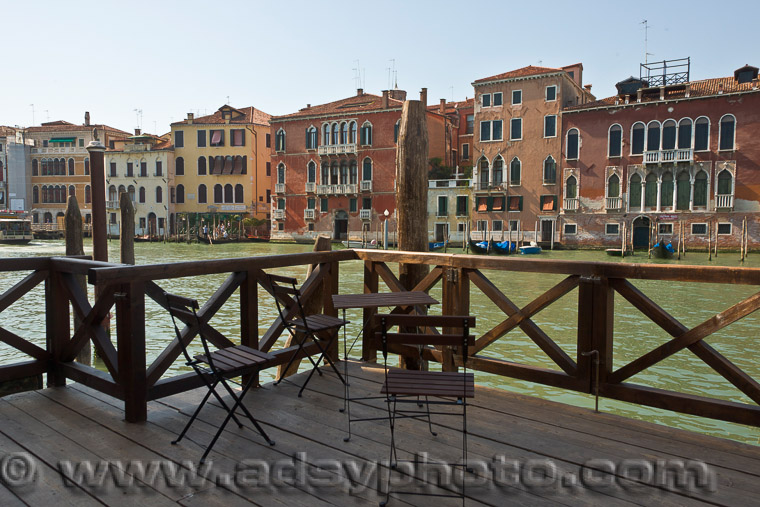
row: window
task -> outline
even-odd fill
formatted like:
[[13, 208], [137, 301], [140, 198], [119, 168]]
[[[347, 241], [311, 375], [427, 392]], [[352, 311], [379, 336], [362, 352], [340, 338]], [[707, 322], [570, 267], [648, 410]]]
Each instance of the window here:
[[732, 224], [730, 223], [718, 223], [717, 230], [717, 234], [722, 235], [731, 235], [732, 233]]
[[129, 197], [132, 202], [134, 203], [135, 201], [135, 188], [133, 185], [129, 185], [128, 190]]
[[185, 199], [184, 189], [184, 185], [180, 184], [176, 186], [176, 203], [179, 204], [183, 204]]
[[[515, 211], [522, 211], [523, 207], [523, 196], [510, 196], [508, 202], [508, 211], [512, 212]], [[516, 224], [512, 229], [512, 230], [516, 229]]]
[[358, 199], [356, 198], [350, 198], [349, 201], [349, 211], [352, 213], [356, 213], [358, 208]]
[[351, 121], [349, 127], [349, 142], [350, 144], [354, 144], [356, 143], [357, 135], [357, 125], [355, 121]]
[[146, 199], [146, 192], [144, 187], [140, 187], [139, 190], [139, 203], [145, 203]]
[[397, 143], [398, 141], [399, 134], [400, 128], [400, 120], [399, 120], [395, 123], [394, 128], [394, 142]]
[[468, 195], [461, 195], [456, 197], [456, 215], [460, 217], [468, 215]]
[[224, 138], [225, 130], [210, 130], [209, 133], [210, 140], [209, 145], [213, 147], [221, 147], [225, 145]]
[[479, 231], [486, 231], [488, 222], [486, 221], [488, 220], [478, 220], [476, 223], [476, 230]]
[[492, 131], [493, 129], [492, 136], [494, 141], [501, 141], [503, 138], [503, 120], [494, 120], [492, 123]]
[[510, 179], [509, 184], [515, 186], [520, 185], [521, 181], [521, 161], [515, 156], [510, 163]]
[[86, 175], [90, 175], [90, 163], [89, 158], [85, 158], [84, 163], [84, 174]]
[[503, 96], [502, 92], [498, 92], [493, 94], [493, 106], [502, 106], [503, 100]]
[[85, 203], [91, 203], [92, 199], [91, 198], [91, 189], [90, 185], [86, 185], [85, 188]]
[[704, 151], [709, 150], [709, 137], [710, 123], [708, 118], [704, 117], [700, 117], [695, 121], [694, 144], [694, 151]]
[[372, 163], [371, 159], [367, 157], [363, 162], [363, 166], [362, 181], [371, 181], [373, 176]]
[[462, 160], [469, 160], [470, 156], [469, 151], [469, 144], [467, 143], [463, 143], [461, 149], [462, 156]]
[[339, 127], [338, 123], [333, 123], [331, 128], [332, 132], [332, 137], [331, 144], [336, 145], [340, 144], [339, 141], [339, 133], [340, 135]]
[[[557, 209], [557, 195], [542, 195], [540, 198], [540, 208], [542, 212], [553, 211]], [[575, 178], [571, 176], [568, 180], [568, 184], [570, 184], [570, 178]]]
[[635, 174], [630, 178], [629, 191], [629, 204], [631, 208], [641, 208], [641, 195], [642, 190], [641, 186], [642, 180], [640, 174]]
[[207, 168], [206, 157], [202, 156], [198, 158], [197, 165], [197, 174], [200, 175], [206, 175], [207, 173]]
[[661, 235], [672, 235], [673, 233], [673, 224], [671, 223], [662, 223], [658, 224], [658, 233]]
[[162, 161], [158, 160], [156, 162], [155, 172], [155, 176], [162, 176], [163, 173], [162, 168]]
[[656, 121], [651, 121], [647, 126], [647, 144], [646, 151], [660, 151], [660, 124]]
[[707, 175], [704, 171], [700, 171], [696, 176], [694, 183], [694, 206], [707, 206]]
[[522, 118], [512, 118], [510, 124], [511, 122], [511, 127], [510, 140], [518, 140], [522, 139]]
[[699, 235], [701, 236], [706, 235], [707, 231], [707, 224], [705, 223], [695, 223], [691, 224], [691, 234], [694, 235]]
[[245, 133], [244, 129], [233, 129], [230, 131], [231, 135], [231, 146], [245, 146], [245, 137], [244, 133]]
[[438, 203], [436, 216], [441, 217], [446, 217], [448, 214], [448, 201], [447, 196], [438, 196], [437, 205]]
[[676, 190], [676, 210], [689, 210], [690, 195], [691, 189], [690, 179], [688, 174], [685, 170], [678, 174], [676, 181], [677, 185]]
[[514, 105], [520, 105], [522, 102], [522, 91], [520, 90], [513, 90], [512, 93], [512, 100], [511, 104]]
[[367, 197], [363, 198], [362, 199], [362, 209], [367, 210], [371, 210], [371, 198]]
[[266, 162], [266, 176], [271, 176], [271, 162]]
[[489, 202], [492, 198], [484, 196], [482, 196], [477, 198], [477, 208], [476, 208], [478, 212], [486, 212], [490, 210], [489, 207]]
[[557, 115], [549, 115], [544, 117], [544, 137], [549, 138], [556, 137], [556, 125]]
[[543, 166], [543, 180], [544, 184], [556, 184], [556, 162], [552, 156], [548, 156], [544, 161]]
[[[156, 203], [162, 203], [163, 197], [162, 193], [163, 195], [162, 187], [158, 186], [157, 186], [155, 190], [155, 199]], [[204, 200], [205, 198], [205, 186], [203, 186], [204, 188]]]
[[372, 145], [372, 126], [369, 122], [365, 122], [361, 129], [361, 145]]
[[206, 131], [204, 130], [198, 130], [197, 133], [197, 147], [206, 147]]
[[223, 186], [220, 184], [215, 184], [214, 187], [214, 203], [222, 203], [223, 201]]
[[673, 203], [673, 196], [674, 184], [673, 175], [671, 172], [667, 172], [662, 175], [661, 181], [660, 196], [660, 202], [661, 208], [672, 207]]
[[614, 198], [620, 197], [620, 179], [616, 174], [612, 174], [608, 180], [607, 185], [607, 197]]
[[649, 173], [645, 179], [645, 206], [652, 208], [656, 206], [657, 194], [657, 176], [653, 173]]
[[134, 175], [134, 164], [131, 162], [127, 162], [127, 167], [126, 176], [129, 177], [133, 177]]
[[615, 223], [607, 223], [605, 229], [605, 234], [608, 235], [619, 235], [619, 224]]
[[479, 164], [479, 170], [480, 190], [489, 188], [490, 184], [490, 177], [489, 164], [488, 159], [482, 158]]
[[565, 223], [564, 226], [564, 234], [567, 235], [576, 235], [577, 233], [577, 224], [573, 224]]
[[491, 107], [491, 94], [482, 94], [481, 99], [482, 107]]
[[116, 224], [117, 222], [116, 217], [116, 213], [110, 213], [110, 223], [112, 224]]
[[480, 141], [491, 141], [491, 121], [480, 121]]
[[174, 187], [170, 187], [170, 203], [175, 203], [176, 201], [176, 188]]
[[314, 161], [310, 161], [307, 166], [307, 182], [311, 183], [315, 183], [316, 181], [316, 165]]
[[83, 138], [79, 138], [78, 141], [78, 146], [80, 147], [84, 147], [84, 140]]
[[662, 130], [662, 150], [671, 150], [675, 149], [676, 145], [677, 128], [675, 120], [668, 120], [663, 123]]
[[492, 226], [491, 230], [495, 232], [501, 232], [503, 229], [503, 221], [501, 220], [493, 220], [492, 222]]
[[735, 140], [735, 119], [733, 115], [727, 114], [722, 117], [719, 125], [720, 129], [719, 138], [719, 150], [734, 150]]
[[608, 134], [608, 157], [611, 158], [616, 157], [620, 157], [622, 152], [622, 128], [619, 124], [615, 124], [610, 127]]
[[546, 97], [546, 101], [555, 101], [557, 98], [557, 87], [556, 85], [546, 86], [546, 91], [545, 95]]
[[184, 174], [184, 160], [182, 157], [178, 157], [175, 161], [175, 175], [179, 176], [183, 176]]
[[270, 148], [271, 146], [271, 135], [270, 133], [266, 133], [265, 138], [265, 144], [266, 148]]
[[146, 177], [148, 176], [147, 171], [147, 162], [141, 161], [140, 164], [140, 176], [142, 177]]
[[577, 160], [579, 156], [579, 132], [577, 128], [573, 128], [567, 131], [566, 148], [566, 159]]
[[266, 202], [267, 204], [271, 202], [271, 189], [267, 189], [266, 192]]
[[718, 182], [717, 195], [728, 195], [732, 194], [732, 183], [733, 179], [731, 173], [727, 170], [722, 170], [718, 175]]
[[467, 115], [466, 118], [466, 134], [473, 134], [474, 130], [474, 115]]
[[37, 176], [39, 171], [39, 163], [37, 159], [33, 159], [32, 162], [32, 174], [33, 176]]
[[310, 126], [306, 131], [306, 150], [313, 150], [317, 148], [318, 141], [317, 140], [317, 130], [314, 126]]
[[72, 185], [70, 185], [68, 191], [69, 189], [68, 195], [71, 196], [76, 196], [76, 190], [74, 186]]
[[73, 175], [75, 174], [75, 170], [74, 159], [72, 158], [68, 160], [68, 175]]
[[492, 183], [494, 187], [500, 186], [504, 182], [503, 171], [504, 162], [501, 156], [497, 156], [493, 163], [492, 176]]
[[117, 175], [117, 164], [114, 162], [110, 162], [110, 177], [116, 177]]
[[244, 188], [242, 184], [236, 184], [234, 188], [234, 202], [237, 203], [243, 203], [244, 201]]
[[286, 208], [286, 200], [283, 198], [278, 198], [277, 201], [277, 209], [280, 210], [285, 210]]
[[492, 195], [492, 200], [490, 208], [490, 210], [495, 211], [504, 211], [504, 196], [500, 195], [494, 195], [493, 197]]
[[326, 198], [321, 198], [320, 201], [320, 211], [324, 213], [327, 213], [328, 211], [328, 199]]
[[645, 126], [642, 122], [637, 122], [632, 126], [631, 135], [631, 155], [639, 155], [643, 154], [644, 150], [645, 138]]
[[678, 127], [678, 149], [687, 149], [691, 148], [692, 144], [692, 121], [688, 118], [684, 118], [679, 122]]
[[184, 146], [184, 135], [183, 131], [179, 130], [174, 132], [174, 142], [175, 148], [183, 148]]
[[[198, 186], [197, 193], [197, 201], [199, 204], [203, 204], [207, 203], [207, 188], [205, 184], [201, 184]], [[160, 191], [160, 187], [157, 187], [156, 191], [158, 196], [159, 189]]]
[[277, 183], [280, 184], [284, 184], [285, 182], [285, 167], [282, 163], [278, 165], [277, 170]]
[[348, 136], [348, 125], [346, 122], [342, 122], [340, 126], [340, 144], [347, 144]]
[[316, 209], [316, 199], [314, 198], [308, 198], [307, 200], [307, 204], [306, 209], [312, 210]]

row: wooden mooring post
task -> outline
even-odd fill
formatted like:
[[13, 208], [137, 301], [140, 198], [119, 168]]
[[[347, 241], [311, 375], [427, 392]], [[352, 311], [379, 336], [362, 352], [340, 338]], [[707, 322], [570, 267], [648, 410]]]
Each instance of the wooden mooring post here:
[[[64, 220], [65, 226], [65, 248], [67, 256], [79, 256], [84, 255], [83, 240], [83, 225], [81, 213], [77, 201], [76, 196], [69, 196]], [[88, 340], [77, 355], [76, 361], [89, 366], [92, 362], [91, 357], [92, 351], [91, 342]], [[76, 282], [85, 294], [87, 293], [87, 283], [84, 275], [74, 275]], [[74, 317], [74, 325], [75, 329], [79, 328], [81, 324], [81, 320], [75, 312]]]
[[121, 193], [119, 197], [119, 202], [121, 219], [120, 238], [120, 259], [123, 264], [135, 265], [134, 244], [135, 223], [134, 214], [134, 209], [131, 198], [128, 193]]

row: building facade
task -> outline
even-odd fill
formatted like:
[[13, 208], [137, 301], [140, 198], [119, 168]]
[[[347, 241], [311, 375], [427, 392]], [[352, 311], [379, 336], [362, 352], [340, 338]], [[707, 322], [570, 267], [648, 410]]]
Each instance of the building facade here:
[[[356, 95], [326, 104], [307, 107], [296, 113], [272, 118], [272, 136], [274, 140], [272, 157], [274, 201], [272, 207], [272, 239], [308, 241], [320, 234], [328, 234], [332, 239], [360, 238], [377, 240], [381, 238], [385, 220], [389, 221], [389, 230], [395, 231], [395, 183], [396, 149], [403, 103], [407, 93], [399, 89], [383, 91], [382, 96], [365, 93], [360, 88]], [[444, 161], [447, 156], [447, 117], [434, 110], [427, 110], [429, 158], [439, 157]], [[427, 91], [423, 89], [421, 99], [425, 104]]]
[[0, 126], [0, 209], [7, 209], [19, 212], [29, 212], [32, 202], [32, 187], [30, 179], [31, 153], [32, 141], [27, 139], [23, 129]]
[[170, 188], [170, 202], [177, 213], [185, 216], [215, 214], [233, 214], [240, 218], [268, 219], [271, 182], [269, 164], [270, 145], [269, 126], [270, 115], [253, 107], [247, 107], [239, 109], [224, 105], [211, 115], [196, 118], [188, 112], [187, 119], [171, 124], [171, 134], [174, 147], [174, 186]]
[[588, 87], [582, 85], [582, 64], [577, 64], [557, 69], [530, 66], [475, 81], [474, 112], [473, 171], [474, 191], [472, 206], [471, 227], [475, 240], [487, 236], [498, 240], [507, 237], [509, 231], [522, 231], [526, 240], [533, 239], [539, 242], [550, 243], [556, 239], [556, 222], [560, 209], [561, 182], [557, 169], [561, 160], [560, 116], [564, 107], [588, 102], [593, 98]]
[[174, 212], [169, 190], [173, 185], [173, 175], [171, 171], [174, 165], [173, 148], [169, 140], [142, 133], [137, 128], [134, 136], [121, 140], [116, 140], [112, 148], [107, 149], [105, 156], [106, 184], [106, 206], [109, 236], [118, 236], [121, 230], [120, 193], [128, 193], [134, 206], [135, 236], [153, 238], [167, 237], [170, 233], [169, 226], [172, 222]]
[[562, 180], [564, 198], [562, 202], [562, 243], [571, 247], [596, 246], [621, 246], [623, 230], [628, 231], [625, 244], [646, 247], [653, 238], [677, 243], [681, 237], [689, 247], [703, 248], [718, 241], [720, 247], [739, 247], [744, 219], [748, 219], [751, 244], [757, 244], [760, 203], [760, 144], [756, 133], [760, 127], [760, 94], [757, 68], [744, 66], [731, 77], [691, 81], [685, 76], [666, 76], [665, 82], [631, 78], [618, 83], [618, 95], [569, 109], [564, 114]]

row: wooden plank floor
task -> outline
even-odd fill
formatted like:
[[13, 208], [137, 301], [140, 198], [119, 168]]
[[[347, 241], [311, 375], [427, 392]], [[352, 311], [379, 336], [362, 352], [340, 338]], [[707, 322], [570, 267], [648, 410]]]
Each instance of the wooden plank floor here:
[[[315, 375], [301, 399], [296, 394], [305, 374], [250, 392], [246, 404], [277, 443], [269, 447], [253, 428], [229, 425], [202, 468], [196, 462], [226, 413], [216, 403], [206, 406], [184, 440], [177, 445], [171, 445], [205, 392], [197, 390], [150, 403], [147, 424], [124, 423], [121, 402], [77, 384], [0, 398], [0, 505], [173, 505], [354, 506], [382, 501], [387, 470], [389, 430], [387, 421], [358, 422], [353, 425], [353, 438], [346, 443], [346, 415], [338, 411], [343, 405], [343, 387], [335, 375], [327, 371], [321, 378]], [[467, 481], [467, 505], [760, 505], [760, 447], [719, 439], [479, 386], [468, 409], [469, 457], [476, 470]], [[430, 461], [455, 461], [461, 457], [461, 418], [434, 416], [434, 437], [425, 421], [399, 420], [397, 436], [401, 460], [426, 451]], [[445, 467], [433, 466], [393, 472], [394, 489], [448, 494], [461, 483], [458, 471], [450, 481]], [[352, 396], [378, 396], [383, 371], [359, 362], [349, 362]], [[674, 474], [661, 473], [663, 464], [674, 467], [683, 462], [691, 471], [698, 461], [708, 480], [691, 480], [690, 485], [676, 484]], [[461, 499], [394, 495], [390, 505], [461, 505]], [[353, 417], [380, 417], [386, 412], [383, 399], [352, 403]]]

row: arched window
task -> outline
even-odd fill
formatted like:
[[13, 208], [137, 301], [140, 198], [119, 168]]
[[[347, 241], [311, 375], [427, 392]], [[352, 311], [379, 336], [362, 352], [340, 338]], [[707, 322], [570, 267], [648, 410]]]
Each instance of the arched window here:
[[566, 158], [570, 160], [575, 160], [579, 158], [579, 131], [577, 128], [573, 128], [567, 131], [566, 146]]
[[646, 176], [645, 183], [646, 183], [645, 190], [645, 207], [656, 207], [657, 199], [657, 178], [654, 173], [650, 173]]
[[33, 189], [33, 202], [34, 204], [38, 204], [39, 202], [39, 190], [38, 186], [34, 186]]
[[708, 118], [703, 116], [696, 119], [694, 133], [694, 151], [704, 151], [709, 150], [710, 122]]
[[314, 161], [310, 161], [307, 165], [307, 182], [311, 183], [315, 183], [316, 181], [316, 165]]
[[611, 158], [616, 157], [620, 157], [622, 152], [622, 127], [618, 124], [614, 124], [609, 128], [608, 135], [608, 157]]
[[556, 184], [556, 162], [551, 155], [544, 160], [543, 169], [543, 176], [544, 184]]
[[233, 161], [233, 165], [232, 174], [243, 174], [243, 157], [239, 155], [238, 155], [234, 157]]
[[141, 203], [145, 203], [146, 199], [146, 195], [145, 188], [141, 186], [139, 189], [139, 202]]
[[497, 156], [493, 163], [492, 174], [493, 186], [501, 186], [504, 180], [503, 170], [504, 162], [501, 156]]
[[573, 199], [577, 198], [577, 179], [572, 174], [567, 178], [566, 182], [565, 197], [569, 199]]
[[357, 134], [357, 125], [355, 121], [351, 121], [349, 125], [349, 143], [352, 144], [356, 144]]
[[331, 166], [331, 173], [330, 184], [335, 185], [339, 184], [339, 167], [337, 162], [333, 162]]
[[84, 161], [84, 174], [86, 175], [90, 175], [90, 162], [89, 158], [85, 158]]
[[285, 184], [285, 168], [284, 164], [280, 163], [277, 168], [277, 183], [280, 184]]
[[520, 185], [521, 181], [521, 161], [515, 156], [510, 163], [510, 185]]
[[718, 174], [717, 181], [718, 179], [717, 194], [720, 195], [731, 195], [733, 192], [732, 184], [733, 182], [733, 178], [731, 174], [728, 170], [723, 170]]
[[347, 122], [343, 122], [341, 123], [340, 144], [347, 144], [348, 140], [348, 124]]
[[321, 176], [321, 180], [320, 180], [322, 185], [328, 185], [329, 183], [329, 164], [327, 163], [323, 163], [322, 165]]
[[175, 161], [175, 175], [180, 176], [184, 175], [184, 161], [183, 157], [177, 157]]
[[479, 163], [479, 176], [480, 188], [481, 190], [486, 189], [490, 187], [490, 172], [489, 163], [486, 158], [482, 158]]
[[118, 198], [117, 190], [115, 186], [111, 185], [109, 188], [109, 201], [116, 201]]
[[117, 195], [117, 200], [121, 201], [120, 200], [121, 198], [121, 194], [128, 192], [124, 186], [125, 185], [120, 185], [119, 188]]
[[350, 161], [349, 172], [350, 184], [357, 184], [358, 172], [357, 161], [353, 159]]
[[180, 184], [176, 186], [176, 203], [181, 204], [183, 204], [185, 199], [185, 192], [184, 185]]
[[236, 184], [234, 190], [234, 202], [237, 203], [243, 203], [244, 201], [244, 188], [242, 184]]
[[234, 200], [234, 190], [232, 184], [227, 183], [224, 187], [224, 202], [227, 203], [232, 203]]
[[[162, 187], [158, 185], [155, 189], [155, 202], [158, 203], [162, 203], [163, 195]], [[205, 193], [204, 191], [204, 195], [205, 197]]]
[[695, 178], [694, 185], [694, 206], [703, 206], [703, 207], [707, 205], [707, 175], [704, 170], [700, 170], [697, 174]]
[[692, 122], [690, 118], [681, 119], [678, 125], [678, 149], [690, 149], [692, 146]]
[[719, 150], [734, 150], [735, 142], [735, 125], [736, 121], [734, 116], [730, 114], [725, 114], [720, 120], [719, 126], [720, 130], [719, 137], [720, 141], [719, 144]]
[[660, 194], [660, 204], [661, 208], [668, 208], [672, 207], [673, 203], [673, 195], [674, 185], [673, 174], [669, 171], [662, 175]]
[[317, 149], [317, 130], [314, 126], [310, 126], [306, 131], [306, 149], [309, 150]]
[[68, 161], [68, 175], [75, 175], [75, 168], [74, 159], [72, 158], [71, 157]]
[[37, 177], [39, 169], [38, 161], [37, 159], [33, 159], [32, 162], [32, 175]]
[[662, 128], [662, 150], [671, 150], [675, 149], [676, 145], [676, 140], [677, 128], [676, 123], [673, 119], [669, 119], [663, 123]]
[[398, 141], [399, 134], [400, 128], [400, 120], [399, 120], [395, 123], [394, 128], [394, 142], [397, 143]]
[[366, 121], [361, 128], [361, 139], [360, 141], [361, 145], [368, 145], [366, 146], [372, 145], [372, 124]]
[[198, 194], [197, 198], [197, 202], [200, 204], [206, 204], [207, 202], [207, 188], [205, 184], [199, 184], [197, 192]]
[[347, 163], [344, 159], [344, 161], [341, 161], [340, 168], [340, 184], [344, 185], [348, 183], [348, 168]]
[[647, 126], [647, 142], [646, 151], [660, 151], [660, 142], [661, 138], [660, 129], [660, 123], [656, 121], [651, 121]]
[[676, 184], [677, 182], [676, 193], [676, 206], [677, 210], [689, 210], [690, 206], [690, 202], [691, 184], [689, 175], [687, 171], [682, 171], [677, 175]]
[[86, 185], [85, 188], [85, 203], [91, 203], [92, 199], [91, 198], [91, 189], [90, 185]]
[[641, 206], [641, 185], [642, 181], [639, 174], [634, 174], [629, 181], [629, 204], [630, 208], [634, 208], [639, 209]]
[[223, 203], [223, 188], [221, 184], [215, 184], [214, 187], [214, 203]]
[[130, 199], [133, 203], [135, 202], [136, 190], [134, 186], [133, 185], [129, 185], [128, 190], [128, 192]]
[[200, 175], [206, 175], [207, 173], [207, 164], [205, 156], [200, 156], [199, 158], [198, 156], [197, 167], [197, 174]]
[[373, 178], [373, 173], [372, 160], [368, 157], [363, 160], [363, 168], [362, 181], [371, 181]]
[[323, 127], [323, 145], [329, 145], [330, 143], [330, 125], [328, 124], [324, 124]]
[[335, 145], [340, 144], [339, 141], [339, 124], [337, 123], [333, 123], [332, 126], [332, 140], [331, 144]]
[[275, 138], [275, 151], [286, 151], [286, 135], [285, 130], [281, 129], [277, 131]]
[[607, 185], [607, 197], [614, 198], [620, 197], [620, 179], [616, 174], [612, 174], [608, 180]]

